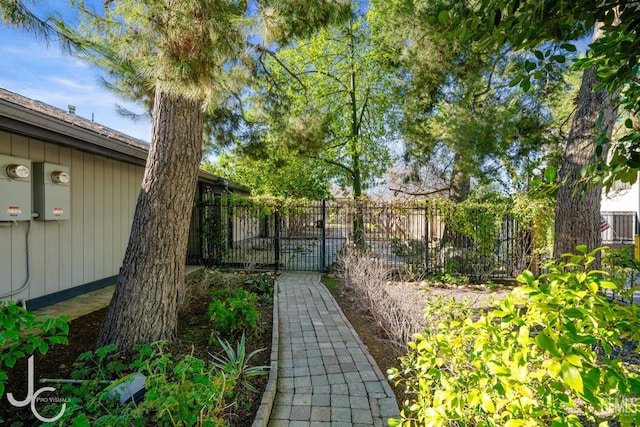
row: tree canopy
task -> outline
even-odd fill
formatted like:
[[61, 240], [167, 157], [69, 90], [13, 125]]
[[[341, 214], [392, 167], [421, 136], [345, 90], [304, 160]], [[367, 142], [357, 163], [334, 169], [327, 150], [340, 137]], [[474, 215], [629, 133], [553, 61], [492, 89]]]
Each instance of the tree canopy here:
[[515, 51], [507, 46], [495, 45], [485, 46], [474, 43], [463, 43], [455, 38], [450, 38], [428, 19], [422, 2], [373, 1], [369, 14], [377, 41], [387, 48], [388, 67], [404, 70], [405, 98], [398, 100], [404, 112], [403, 135], [406, 145], [405, 160], [413, 167], [409, 179], [424, 179], [421, 175], [426, 170], [425, 162], [437, 162], [431, 168], [439, 178], [440, 183], [427, 190], [425, 194], [446, 191], [453, 200], [464, 200], [468, 195], [471, 177], [505, 185], [506, 192], [525, 188], [533, 170], [545, 162], [559, 144], [558, 133], [553, 131], [558, 116], [553, 107], [553, 99], [564, 96], [569, 86], [562, 79], [562, 69], [535, 79], [528, 93], [512, 87], [511, 82], [533, 55]]
[[613, 155], [607, 167], [604, 146], [609, 142], [604, 136], [596, 140], [596, 154], [601, 157], [599, 163], [592, 166], [589, 171], [596, 175], [595, 182], [603, 181], [609, 189], [617, 179], [626, 182], [635, 182], [640, 164], [640, 135], [637, 114], [640, 109], [640, 85], [638, 77], [639, 70], [637, 53], [640, 49], [638, 33], [640, 26], [640, 10], [636, 2], [604, 0], [596, 1], [568, 1], [564, 0], [545, 2], [508, 1], [484, 1], [477, 2], [413, 2], [422, 10], [425, 21], [440, 28], [440, 33], [461, 43], [473, 43], [482, 46], [508, 46], [513, 49], [531, 51], [533, 55], [520, 74], [510, 84], [521, 86], [526, 92], [531, 86], [531, 80], [549, 73], [567, 61], [566, 53], [577, 50], [572, 43], [590, 36], [596, 24], [602, 25], [602, 35], [589, 46], [585, 56], [575, 62], [575, 67], [584, 70], [596, 68], [598, 82], [594, 90], [605, 89], [611, 93], [622, 91], [618, 104], [629, 113], [624, 123], [627, 131], [614, 145]]
[[331, 197], [330, 190], [330, 183], [325, 173], [326, 169], [322, 164], [307, 158], [290, 157], [284, 150], [278, 150], [277, 146], [270, 146], [268, 154], [260, 157], [245, 155], [241, 152], [223, 152], [214, 163], [205, 163], [202, 167], [213, 173], [248, 186], [254, 195], [265, 195], [288, 198], [300, 198], [312, 200], [319, 200]]
[[295, 39], [290, 46], [281, 48], [273, 55], [265, 55], [262, 59], [263, 71], [253, 90], [244, 99], [246, 117], [254, 132], [253, 138], [246, 139], [226, 161], [235, 158], [235, 163], [247, 163], [243, 158], [266, 159], [285, 168], [306, 165], [306, 171], [321, 170], [326, 185], [332, 183], [351, 190], [354, 197], [359, 197], [384, 173], [390, 162], [388, 143], [394, 138], [397, 118], [393, 97], [393, 76], [379, 66], [376, 49], [371, 44], [367, 25], [363, 18], [354, 15], [348, 22], [321, 29], [310, 37]]

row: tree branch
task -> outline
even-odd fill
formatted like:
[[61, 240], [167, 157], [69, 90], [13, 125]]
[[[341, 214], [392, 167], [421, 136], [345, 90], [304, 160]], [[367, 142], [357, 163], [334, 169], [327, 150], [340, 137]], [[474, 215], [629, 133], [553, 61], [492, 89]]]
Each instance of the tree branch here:
[[368, 104], [369, 97], [370, 91], [370, 87], [367, 87], [367, 89], [364, 98], [363, 103], [359, 117], [357, 121], [357, 132], [359, 135], [360, 131], [362, 122], [365, 111]]
[[346, 90], [349, 90], [349, 87], [344, 84], [339, 78], [328, 72], [317, 70], [308, 70], [300, 73], [301, 75], [308, 74], [316, 74], [323, 75], [333, 80]]
[[264, 64], [261, 59], [262, 54], [266, 54], [272, 57], [284, 70], [300, 84], [300, 86], [306, 90], [306, 87], [299, 77], [299, 76], [289, 69], [286, 64], [278, 58], [277, 54], [263, 45], [252, 43], [247, 41], [247, 44], [260, 54], [260, 62], [262, 63], [265, 70]]
[[486, 88], [482, 91], [478, 93], [472, 95], [471, 105], [470, 107], [473, 114], [477, 113], [476, 112], [475, 106], [478, 99], [483, 96], [490, 92], [492, 88], [492, 84], [493, 76], [500, 61], [505, 58], [506, 53], [502, 53], [494, 62], [492, 66], [489, 74]]
[[315, 156], [304, 156], [306, 157], [313, 160], [318, 160], [334, 166], [336, 166], [346, 171], [351, 175], [353, 176], [354, 175], [354, 171], [352, 169], [345, 165], [339, 162], [330, 159], [322, 158]]
[[411, 192], [406, 190], [400, 189], [389, 188], [389, 190], [394, 192], [394, 196], [395, 195], [399, 193], [408, 195], [413, 196], [428, 196], [439, 193], [446, 192], [450, 191], [450, 188], [446, 187], [447, 188], [442, 188], [433, 190], [428, 192]]

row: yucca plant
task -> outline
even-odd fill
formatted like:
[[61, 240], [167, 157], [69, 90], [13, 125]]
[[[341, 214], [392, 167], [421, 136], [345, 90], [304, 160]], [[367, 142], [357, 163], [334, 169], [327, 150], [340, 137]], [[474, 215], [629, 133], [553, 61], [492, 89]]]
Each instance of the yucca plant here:
[[221, 370], [231, 377], [236, 383], [241, 385], [251, 392], [257, 392], [256, 388], [249, 382], [250, 379], [267, 374], [269, 367], [265, 365], [257, 366], [250, 366], [249, 362], [258, 353], [265, 350], [265, 348], [255, 350], [247, 355], [246, 352], [246, 345], [245, 334], [244, 331], [236, 347], [235, 351], [230, 343], [226, 340], [218, 338], [220, 344], [224, 351], [224, 355], [220, 356], [210, 354], [213, 360], [212, 365]]

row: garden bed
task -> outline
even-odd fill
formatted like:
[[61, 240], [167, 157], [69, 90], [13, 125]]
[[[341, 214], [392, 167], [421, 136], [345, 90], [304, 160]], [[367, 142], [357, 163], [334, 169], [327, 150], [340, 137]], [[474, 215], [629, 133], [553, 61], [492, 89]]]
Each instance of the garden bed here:
[[[71, 378], [78, 356], [93, 349], [106, 312], [106, 308], [73, 320], [70, 325], [67, 345], [53, 345], [45, 355], [35, 354], [35, 390], [43, 386], [36, 381], [45, 378]], [[180, 311], [178, 339], [164, 350], [174, 355], [177, 361], [189, 355], [205, 361], [212, 361], [212, 355], [219, 355], [223, 352], [219, 345], [210, 343], [211, 321], [207, 313], [211, 299], [198, 291], [192, 293]], [[234, 396], [228, 404], [224, 418], [231, 426], [249, 426], [253, 423], [267, 379], [267, 374], [251, 379], [251, 385], [256, 388], [255, 392], [245, 390]], [[254, 350], [266, 348], [251, 359], [251, 365], [269, 365], [272, 328], [272, 305], [268, 303], [268, 299], [261, 299], [257, 306], [259, 314], [259, 323], [258, 334], [247, 334], [246, 351], [247, 355]], [[204, 272], [191, 277], [190, 282], [193, 288], [207, 288], [201, 280], [224, 280], [224, 285], [233, 288], [249, 288], [256, 275], [214, 273], [214, 276], [204, 277]], [[5, 401], [0, 407], [0, 425], [29, 426], [39, 424], [28, 407], [14, 408]], [[11, 392], [17, 400], [25, 399], [27, 391], [27, 360], [23, 357], [8, 373], [9, 380], [6, 384], [6, 392]], [[236, 336], [223, 337], [235, 347]], [[59, 391], [48, 395], [64, 398]], [[46, 384], [59, 390], [62, 386], [54, 384]]]

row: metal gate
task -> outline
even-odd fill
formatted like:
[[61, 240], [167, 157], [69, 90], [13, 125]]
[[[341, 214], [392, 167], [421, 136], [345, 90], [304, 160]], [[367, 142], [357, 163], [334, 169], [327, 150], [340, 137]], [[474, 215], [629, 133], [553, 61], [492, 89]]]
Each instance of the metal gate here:
[[270, 207], [253, 204], [235, 204], [229, 207], [231, 225], [229, 239], [224, 262], [224, 266], [252, 269], [270, 268], [280, 270], [323, 271], [336, 260], [336, 254], [346, 241], [346, 235], [340, 230], [333, 230], [327, 226], [328, 203], [324, 201], [289, 203], [285, 206]]
[[341, 204], [324, 201], [296, 201], [277, 206], [250, 200], [218, 195], [195, 204], [193, 211], [187, 258], [187, 263], [247, 269], [247, 270], [266, 269], [309, 271], [323, 271], [336, 262], [338, 253], [346, 244], [352, 229], [348, 224], [347, 211]]

